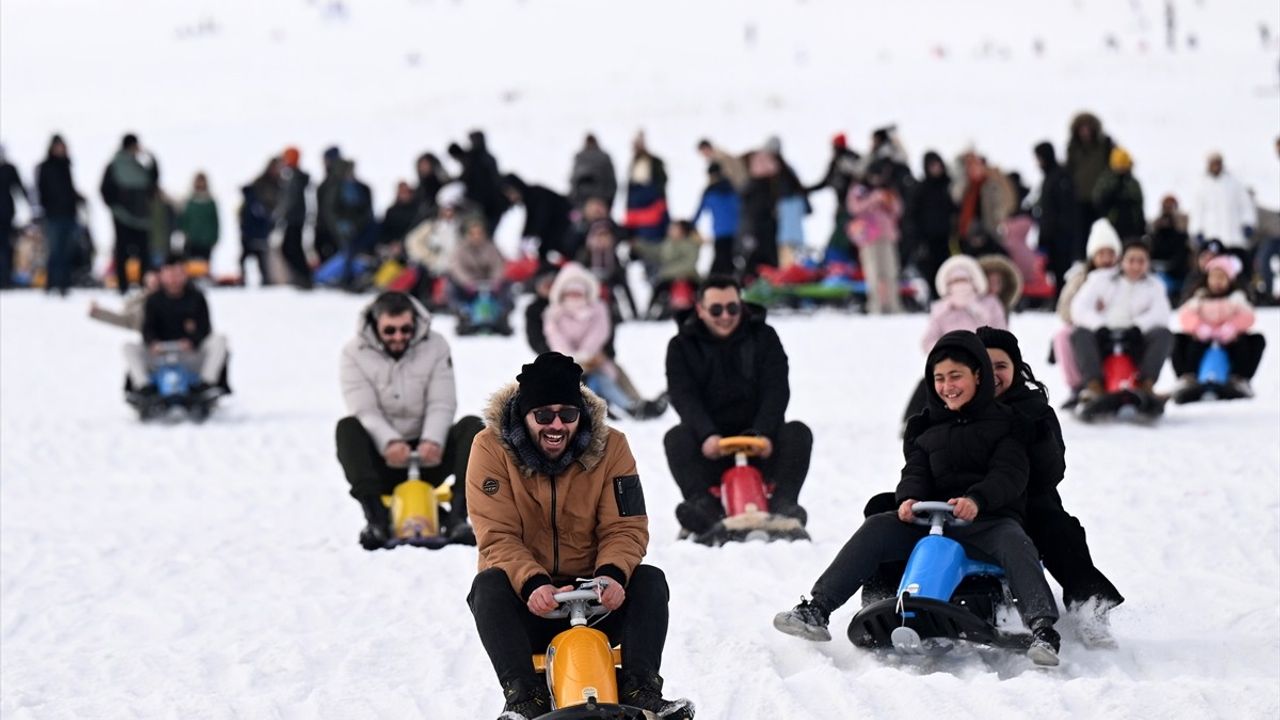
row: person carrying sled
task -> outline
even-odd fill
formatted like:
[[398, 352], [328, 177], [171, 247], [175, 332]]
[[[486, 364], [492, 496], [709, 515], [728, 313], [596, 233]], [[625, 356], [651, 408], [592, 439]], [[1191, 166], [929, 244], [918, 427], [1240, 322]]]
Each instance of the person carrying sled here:
[[912, 507], [920, 501], [947, 501], [957, 517], [973, 524], [948, 530], [949, 537], [992, 558], [1003, 567], [1019, 611], [1033, 638], [1027, 654], [1038, 664], [1057, 665], [1060, 638], [1054, 627], [1059, 611], [1042, 572], [1037, 549], [1020, 525], [1025, 509], [1028, 474], [1027, 449], [1013, 411], [995, 402], [995, 378], [987, 350], [973, 332], [957, 331], [944, 335], [930, 352], [924, 369], [933, 386], [927, 411], [911, 419], [904, 441], [905, 462], [894, 498], [899, 509], [870, 516], [815, 583], [809, 599], [773, 618], [775, 628], [782, 632], [815, 641], [830, 641], [829, 617], [877, 573], [882, 563], [906, 560], [917, 543], [930, 530], [912, 523]]
[[1124, 244], [1118, 267], [1096, 270], [1090, 274], [1071, 302], [1071, 316], [1075, 327], [1070, 338], [1076, 364], [1084, 385], [1080, 395], [1080, 404], [1088, 415], [1090, 406], [1104, 395], [1102, 353], [1111, 351], [1117, 343], [1132, 355], [1139, 369], [1136, 391], [1141, 399], [1141, 413], [1160, 414], [1163, 404], [1154, 394], [1153, 386], [1165, 361], [1170, 355], [1173, 339], [1168, 326], [1171, 309], [1163, 283], [1148, 272], [1150, 264], [1150, 248], [1144, 241], [1136, 240]]
[[582, 369], [567, 356], [548, 351], [523, 367], [515, 382], [502, 387], [492, 397], [486, 413], [486, 428], [476, 437], [467, 474], [468, 495], [479, 548], [478, 572], [467, 599], [483, 644], [504, 691], [505, 705], [501, 720], [530, 720], [550, 711], [548, 687], [535, 673], [532, 658], [566, 623], [539, 617], [557, 607], [554, 594], [573, 589], [574, 578], [595, 578], [601, 603], [610, 613], [594, 627], [622, 645], [620, 703], [648, 711], [663, 720], [690, 720], [694, 710], [688, 700], [664, 700], [659, 672], [668, 621], [668, 587], [661, 569], [641, 563], [648, 545], [648, 522], [638, 468], [625, 436], [607, 425], [605, 402], [581, 385]]
[[407, 466], [412, 453], [420, 458], [422, 479], [436, 487], [452, 475], [456, 480], [450, 513], [441, 526], [451, 542], [470, 544], [475, 540], [467, 518], [467, 500], [463, 484], [472, 440], [482, 425], [479, 417], [465, 416], [454, 423], [457, 401], [452, 360], [447, 340], [431, 328], [431, 315], [418, 301], [401, 292], [383, 292], [359, 314], [356, 336], [343, 347], [340, 365], [341, 390], [350, 415], [339, 420], [336, 429], [337, 456], [350, 486], [350, 493], [362, 506], [367, 524], [359, 536], [360, 545], [369, 551], [384, 547], [390, 538], [390, 512], [381, 499], [407, 478]]
[[204, 294], [189, 281], [185, 267], [185, 258], [172, 253], [165, 258], [158, 274], [159, 289], [148, 293], [143, 307], [141, 330], [143, 342], [126, 344], [129, 385], [145, 401], [156, 397], [159, 391], [151, 381], [153, 359], [163, 351], [163, 344], [174, 342], [181, 344], [186, 355], [185, 363], [199, 373], [199, 380], [191, 389], [191, 396], [209, 399], [228, 392], [225, 381], [225, 370], [228, 354], [226, 337], [212, 332], [208, 306]]
[[765, 321], [765, 308], [742, 302], [740, 284], [729, 276], [710, 276], [699, 285], [695, 308], [675, 315], [678, 331], [667, 345], [666, 371], [671, 403], [682, 420], [665, 434], [664, 443], [668, 464], [684, 498], [675, 511], [681, 526], [695, 535], [704, 533], [725, 515], [720, 500], [710, 494], [724, 470], [732, 466], [735, 458], [723, 454], [718, 443], [724, 436], [757, 435], [765, 441], [761, 467], [765, 480], [776, 485], [770, 504], [770, 512], [807, 522], [807, 513], [797, 500], [809, 468], [813, 439], [810, 428], [801, 421], [786, 421], [784, 416], [790, 398], [788, 357], [775, 331]]

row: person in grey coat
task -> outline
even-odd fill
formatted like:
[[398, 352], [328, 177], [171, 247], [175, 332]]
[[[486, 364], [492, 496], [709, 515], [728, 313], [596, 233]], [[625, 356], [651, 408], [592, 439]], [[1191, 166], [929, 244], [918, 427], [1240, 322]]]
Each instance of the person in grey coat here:
[[360, 534], [360, 543], [368, 551], [384, 547], [390, 536], [390, 513], [380, 499], [407, 478], [407, 467], [412, 453], [419, 457], [423, 480], [437, 487], [450, 476], [455, 477], [454, 496], [449, 514], [442, 516], [442, 526], [452, 542], [474, 544], [474, 535], [467, 520], [464, 482], [472, 439], [483, 428], [480, 418], [468, 415], [454, 422], [457, 403], [451, 351], [444, 337], [431, 329], [431, 314], [416, 300], [400, 292], [384, 292], [360, 313], [356, 336], [343, 347], [340, 369], [341, 387], [349, 415], [338, 422], [336, 430], [337, 455], [351, 488], [350, 493], [362, 506], [367, 524]]
[[603, 200], [607, 206], [612, 207], [617, 193], [617, 182], [615, 168], [611, 158], [600, 146], [596, 137], [589, 133], [585, 138], [583, 148], [575, 155], [571, 172], [569, 198], [573, 207], [580, 209], [589, 198], [597, 198]]

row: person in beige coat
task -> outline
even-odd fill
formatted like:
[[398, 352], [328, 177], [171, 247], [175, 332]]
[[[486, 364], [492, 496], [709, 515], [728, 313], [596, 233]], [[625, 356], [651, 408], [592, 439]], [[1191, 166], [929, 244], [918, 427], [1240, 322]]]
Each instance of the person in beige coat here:
[[611, 613], [594, 626], [615, 642], [623, 641], [620, 702], [669, 720], [689, 720], [694, 712], [687, 700], [670, 701], [661, 697], [662, 678], [658, 675], [667, 626], [669, 592], [664, 574], [656, 567], [641, 564], [649, 541], [647, 513], [637, 465], [625, 436], [607, 425], [605, 402], [581, 385], [582, 368], [566, 355], [548, 351], [523, 367], [515, 382], [494, 393], [485, 416], [486, 425], [473, 444], [467, 482], [479, 552], [478, 573], [467, 598], [482, 642], [502, 686], [506, 702], [502, 720], [540, 717], [550, 709], [547, 687], [535, 674], [531, 655], [565, 627], [565, 623], [540, 617], [557, 607], [554, 594], [572, 589], [574, 578], [594, 578], [601, 604]]
[[472, 440], [482, 425], [478, 417], [466, 416], [454, 422], [457, 406], [455, 382], [450, 349], [444, 337], [431, 329], [431, 315], [418, 301], [403, 293], [387, 292], [378, 296], [360, 315], [356, 336], [343, 347], [340, 366], [341, 392], [350, 415], [339, 421], [336, 430], [337, 455], [351, 488], [349, 493], [362, 505], [367, 524], [360, 534], [360, 545], [371, 551], [385, 546], [390, 536], [390, 514], [380, 499], [407, 478], [407, 467], [411, 454], [417, 454], [422, 470], [422, 479], [437, 487], [451, 476], [455, 477], [454, 498], [442, 525], [453, 542], [474, 544], [473, 533], [467, 521], [466, 493], [463, 486]]

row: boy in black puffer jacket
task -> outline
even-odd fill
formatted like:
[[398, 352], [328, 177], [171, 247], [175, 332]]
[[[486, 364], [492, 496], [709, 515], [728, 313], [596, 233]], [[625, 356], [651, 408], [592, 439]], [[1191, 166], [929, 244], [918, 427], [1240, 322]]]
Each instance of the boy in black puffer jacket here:
[[1037, 664], [1056, 665], [1060, 639], [1053, 626], [1058, 616], [1057, 606], [1042, 573], [1036, 548], [1019, 523], [1025, 507], [1028, 472], [1027, 448], [1019, 430], [1024, 427], [1009, 408], [995, 402], [994, 372], [985, 348], [974, 332], [960, 331], [944, 334], [930, 353], [925, 372], [933, 387], [927, 411], [909, 420], [904, 443], [906, 461], [896, 493], [899, 510], [870, 516], [814, 585], [810, 599], [774, 618], [774, 625], [780, 631], [813, 640], [829, 640], [828, 619], [831, 612], [845, 603], [885, 562], [905, 560], [928, 528], [910, 524], [912, 506], [918, 501], [939, 500], [954, 505], [956, 516], [974, 523], [949, 530], [950, 537], [995, 559], [1005, 570], [1013, 596], [1033, 638], [1028, 654]]

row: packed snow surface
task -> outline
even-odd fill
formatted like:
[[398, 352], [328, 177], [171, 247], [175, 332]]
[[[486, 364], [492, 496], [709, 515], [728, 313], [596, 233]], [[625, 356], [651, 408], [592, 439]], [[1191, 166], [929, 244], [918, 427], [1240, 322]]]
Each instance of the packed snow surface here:
[[[0, 681], [3, 718], [493, 718], [502, 700], [464, 600], [477, 563], [474, 548], [364, 552], [355, 541], [362, 520], [334, 458], [333, 424], [345, 413], [337, 385], [337, 359], [364, 298], [326, 292], [213, 290], [212, 321], [232, 341], [234, 394], [206, 424], [140, 424], [121, 399], [123, 332], [84, 318], [89, 292], [63, 302], [20, 293], [0, 301]], [[1064, 417], [1069, 474], [1061, 487], [1067, 507], [1084, 521], [1096, 561], [1129, 599], [1113, 616], [1118, 651], [1086, 651], [1064, 620], [1063, 666], [1046, 672], [1015, 655], [975, 653], [923, 666], [903, 663], [853, 648], [842, 636], [856, 602], [833, 615], [836, 642], [815, 645], [774, 631], [771, 614], [795, 604], [857, 526], [867, 496], [893, 487], [902, 462], [897, 419], [924, 362], [917, 347], [924, 317], [873, 318], [832, 313], [773, 318], [791, 359], [791, 417], [810, 423], [816, 437], [812, 469], [801, 500], [809, 509], [813, 543], [736, 545], [715, 549], [674, 541], [677, 493], [664, 459], [661, 436], [677, 419], [617, 423], [631, 441], [645, 485], [652, 537], [647, 561], [664, 569], [671, 584], [671, 621], [663, 670], [671, 693], [692, 697], [708, 719], [906, 717], [943, 703], [953, 717], [1274, 718], [1280, 711], [1280, 360], [1280, 311], [1263, 311], [1259, 326], [1272, 345], [1257, 376], [1255, 400], [1173, 407], [1157, 427], [1086, 426]], [[434, 321], [453, 345], [462, 411], [473, 412], [530, 357], [521, 338], [454, 338], [451, 317]], [[675, 325], [627, 323], [618, 330], [619, 356], [642, 390], [652, 394], [664, 386], [663, 357]], [[1015, 316], [1013, 326], [1056, 401], [1065, 397], [1059, 374], [1042, 362], [1057, 317], [1040, 313]]]

